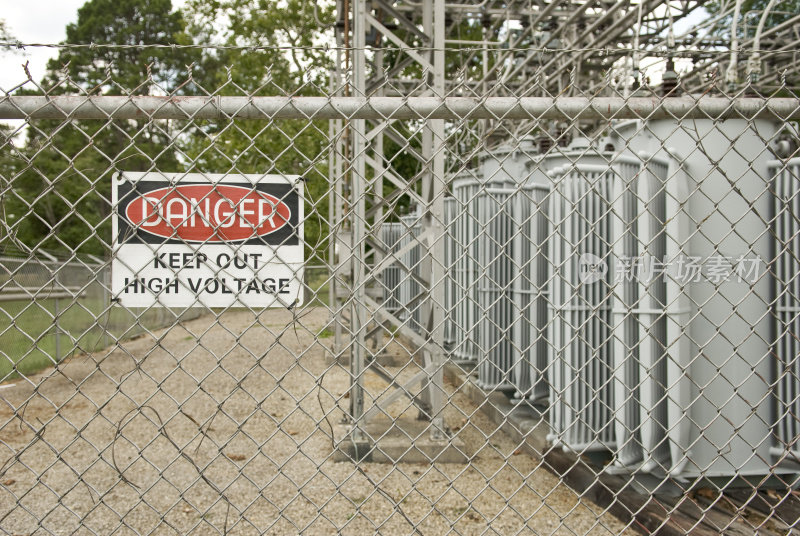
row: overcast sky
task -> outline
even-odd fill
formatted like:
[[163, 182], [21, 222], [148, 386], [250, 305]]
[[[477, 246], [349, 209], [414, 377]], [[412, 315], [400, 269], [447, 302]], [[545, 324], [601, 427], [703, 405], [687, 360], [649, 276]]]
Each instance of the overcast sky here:
[[[22, 43], [59, 43], [65, 39], [65, 28], [67, 24], [77, 20], [77, 10], [87, 0], [0, 0], [0, 18], [4, 19], [13, 35]], [[57, 49], [37, 47], [29, 47], [23, 51], [12, 53], [0, 51], [0, 89], [7, 91], [26, 80], [22, 66], [27, 60], [32, 77], [37, 82], [41, 80], [48, 60], [57, 55]], [[679, 21], [676, 27], [677, 33], [681, 33], [703, 18], [705, 14], [701, 9], [685, 20]], [[185, 0], [173, 0], [173, 7], [184, 6]]]
[[[65, 28], [68, 23], [76, 21], [78, 8], [83, 4], [85, 0], [0, 0], [0, 15], [5, 21], [12, 35], [22, 42], [35, 43], [57, 43], [65, 40]], [[2, 52], [0, 58], [0, 88], [6, 91], [26, 80], [22, 65], [28, 60], [31, 74], [37, 82], [42, 78], [48, 59], [58, 54], [55, 49], [31, 47], [17, 53]]]
[[[77, 10], [87, 0], [0, 0], [0, 18], [4, 19], [14, 37], [24, 43], [61, 43], [65, 38], [66, 24], [77, 21]], [[6, 91], [26, 80], [22, 66], [27, 60], [32, 77], [38, 82], [42, 79], [48, 59], [57, 56], [57, 49], [34, 47], [30, 47], [17, 53], [0, 52], [0, 88]], [[173, 7], [182, 6], [185, 0], [173, 0]]]

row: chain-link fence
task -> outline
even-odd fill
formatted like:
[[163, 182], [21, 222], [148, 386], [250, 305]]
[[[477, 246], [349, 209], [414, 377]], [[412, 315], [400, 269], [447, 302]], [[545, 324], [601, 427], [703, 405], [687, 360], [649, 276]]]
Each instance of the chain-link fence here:
[[800, 102], [786, 85], [770, 96], [636, 92], [562, 96], [348, 95], [310, 82], [289, 94], [272, 80], [253, 91], [239, 87], [233, 74], [218, 86], [202, 85], [189, 71], [166, 93], [151, 76], [132, 88], [110, 75], [93, 94], [66, 70], [51, 87], [27, 82], [0, 97], [0, 117], [8, 120], [0, 158], [0, 246], [27, 254], [3, 257], [0, 411], [0, 528], [9, 533], [455, 533], [459, 534], [788, 533], [798, 524], [799, 321], [800, 181], [798, 130]]

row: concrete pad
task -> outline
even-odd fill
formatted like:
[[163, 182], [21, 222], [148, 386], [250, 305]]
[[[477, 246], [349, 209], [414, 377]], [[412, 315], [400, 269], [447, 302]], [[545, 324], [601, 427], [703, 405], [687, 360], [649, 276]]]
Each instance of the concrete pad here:
[[350, 363], [350, 353], [348, 349], [344, 351], [338, 355], [334, 355], [333, 350], [326, 352], [323, 358], [325, 366], [330, 366], [334, 364], [344, 367], [349, 367]]
[[362, 441], [354, 441], [352, 434], [352, 425], [338, 425], [335, 430], [335, 450], [333, 456], [334, 461], [365, 461], [377, 463], [467, 463], [475, 452], [467, 452], [467, 447], [459, 437], [451, 437], [441, 440], [431, 439], [431, 423], [408, 417], [402, 417], [394, 421], [383, 419], [376, 419], [365, 427]]
[[413, 356], [405, 355], [399, 355], [394, 352], [381, 352], [376, 358], [377, 363], [384, 367], [401, 367], [413, 360]]
[[462, 367], [447, 363], [444, 368], [445, 378], [464, 394], [485, 414], [496, 423], [516, 441], [524, 442], [523, 450], [528, 450], [531, 455], [540, 458], [552, 448], [547, 436], [551, 431], [546, 414], [541, 412], [536, 408], [527, 404], [516, 404], [511, 402], [506, 395], [497, 391], [487, 392], [478, 387], [476, 378], [466, 373]]
[[[413, 360], [413, 357], [400, 355], [389, 352], [380, 352], [375, 358], [378, 364], [384, 367], [401, 367]], [[324, 358], [326, 365], [331, 365], [335, 362], [339, 365], [345, 367], [350, 367], [350, 353], [346, 350], [340, 354], [337, 359], [334, 357], [333, 352], [327, 352]]]

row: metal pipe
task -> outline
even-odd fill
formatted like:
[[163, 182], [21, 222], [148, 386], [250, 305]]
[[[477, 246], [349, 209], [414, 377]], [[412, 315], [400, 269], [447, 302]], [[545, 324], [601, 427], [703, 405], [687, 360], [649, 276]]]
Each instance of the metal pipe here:
[[19, 292], [10, 292], [6, 291], [0, 292], [0, 303], [19, 301], [33, 302], [39, 300], [55, 300], [57, 304], [59, 299], [64, 299], [72, 301], [86, 296], [86, 292], [78, 289], [74, 291], [66, 290], [53, 292], [37, 289], [33, 289], [29, 291]]
[[[479, 10], [488, 4], [488, 0], [483, 0], [479, 3], [475, 4], [471, 4], [451, 3], [443, 4], [443, 7], [449, 10], [461, 10], [468, 11]], [[414, 2], [406, 0], [404, 3], [415, 8], [422, 8], [426, 4], [423, 2]]]
[[59, 319], [61, 312], [59, 306], [59, 300], [57, 297], [54, 301], [54, 326], [55, 348], [55, 361], [58, 363], [61, 359], [60, 331]]
[[[482, 78], [476, 82], [478, 85], [485, 84], [488, 80], [490, 75], [494, 74], [505, 64], [505, 60], [509, 55], [513, 56], [513, 49], [516, 49], [533, 30], [536, 26], [545, 16], [549, 16], [550, 12], [560, 3], [554, 2], [548, 5], [530, 24], [526, 32], [521, 32], [511, 44], [508, 49], [497, 49], [498, 54], [492, 66], [489, 66], [487, 46], [480, 50], [483, 56], [482, 66], [483, 70]], [[485, 33], [485, 35], [493, 35], [493, 33], [502, 23], [502, 19], [498, 19]], [[478, 51], [473, 51], [465, 60], [464, 64], [470, 63]]]
[[[640, 36], [642, 28], [642, 3], [640, 2], [638, 6], [636, 31], [634, 36], [633, 49], [631, 61], [631, 65], [633, 81], [634, 86], [638, 88], [639, 80], [640, 56]], [[629, 97], [628, 87], [626, 82], [625, 97]]]
[[[334, 133], [343, 133], [336, 136], [332, 149], [334, 153], [333, 171], [332, 175], [334, 182], [331, 188], [334, 200], [331, 214], [333, 223], [330, 239], [333, 244], [333, 260], [334, 276], [331, 281], [330, 289], [332, 300], [334, 327], [334, 352], [337, 360], [341, 356], [344, 346], [344, 311], [346, 306], [339, 296], [340, 289], [346, 289], [342, 276], [345, 271], [345, 266], [350, 264], [351, 258], [343, 262], [345, 251], [343, 236], [344, 194], [345, 169], [349, 167], [347, 163], [345, 142], [349, 139], [349, 126], [341, 119], [333, 122]], [[331, 81], [333, 87], [339, 86], [332, 94], [341, 94], [348, 89], [341, 84], [344, 79], [343, 67], [345, 67], [345, 52], [341, 46], [346, 38], [337, 28], [336, 35], [336, 41], [338, 48], [336, 52], [335, 79]], [[345, 21], [349, 20], [349, 12], [344, 12]], [[341, 252], [337, 255], [337, 247], [341, 247]]]
[[748, 62], [748, 73], [751, 83], [757, 83], [759, 80], [761, 72], [760, 55], [760, 43], [767, 17], [777, 2], [777, 0], [770, 0], [764, 11], [757, 27], [757, 30], [753, 42], [753, 53]]
[[[576, 65], [583, 57], [583, 53], [576, 54], [568, 48], [556, 53], [549, 61], [539, 68], [539, 72], [548, 73], [557, 68], [563, 72], [568, 64]], [[629, 24], [624, 24], [619, 19], [615, 24], [601, 35], [595, 36], [591, 42], [581, 47], [585, 50], [599, 48], [619, 34], [627, 30]], [[605, 10], [602, 16], [595, 20], [591, 26], [582, 31], [583, 35], [590, 36], [599, 26], [607, 21], [617, 11], [627, 4], [620, 0], [615, 4]], [[658, 2], [649, 0], [646, 12], [648, 15], [652, 9], [662, 4]], [[517, 66], [517, 70], [537, 56], [531, 54]], [[521, 87], [523, 91], [531, 87], [533, 83], [529, 82]], [[566, 59], [566, 65], [558, 64], [562, 59]], [[567, 20], [563, 25], [570, 24]], [[632, 9], [627, 14], [633, 13]]]
[[[328, 296], [328, 302], [333, 312], [337, 309], [336, 282], [338, 272], [336, 250], [338, 229], [334, 223], [329, 224], [328, 263], [334, 269], [329, 273]], [[340, 177], [336, 174], [338, 158], [336, 148], [338, 143], [337, 138], [336, 121], [330, 121], [328, 127], [328, 143], [331, 148], [328, 154], [328, 172], [330, 177]], [[331, 223], [341, 221], [335, 217], [336, 211], [336, 188], [331, 188], [328, 193], [328, 212]], [[334, 361], [339, 350], [339, 340], [335, 336], [335, 342], [333, 350]], [[335, 326], [339, 324], [340, 320], [338, 313], [332, 312], [331, 319]], [[329, 83], [329, 91], [334, 91], [334, 81], [332, 76]]]
[[137, 119], [144, 120], [167, 119], [185, 120], [208, 119], [257, 119], [261, 120], [302, 118], [323, 120], [332, 119], [491, 119], [499, 117], [506, 119], [655, 119], [670, 118], [681, 119], [772, 118], [786, 121], [800, 119], [800, 98], [770, 98], [668, 97], [638, 97], [626, 99], [619, 97], [519, 97], [490, 97], [481, 99], [468, 97], [225, 97], [100, 96], [96, 97], [69, 96], [8, 96], [0, 99], [0, 119], [54, 119], [75, 120], [98, 119]]
[[[594, 5], [595, 1], [587, 1], [576, 9], [566, 20], [561, 22], [548, 37], [548, 41], [542, 45], [545, 47], [569, 27], [579, 18], [583, 15], [585, 11]], [[518, 64], [508, 73], [507, 77], [510, 78], [519, 72], [532, 61], [533, 61], [538, 57], [534, 54], [528, 54], [525, 59]], [[496, 70], [497, 66], [492, 69]]]
[[[717, 65], [727, 53], [720, 53], [709, 58], [702, 63], [697, 64], [693, 70], [682, 78], [682, 82], [686, 87], [687, 83], [697, 78], [700, 74], [708, 72], [708, 68]], [[791, 29], [800, 24], [800, 15], [798, 15], [778, 25], [765, 30], [761, 37], [763, 38], [777, 34], [787, 29]], [[798, 41], [783, 44], [780, 48], [770, 51], [771, 55], [783, 51], [794, 51], [797, 47]], [[753, 41], [751, 38], [741, 43], [741, 48], [745, 48], [752, 45]], [[777, 73], [774, 72], [769, 75], [773, 76]]]
[[504, 41], [484, 41], [486, 40], [475, 41], [460, 39], [446, 39], [444, 44], [463, 44], [477, 46], [500, 46], [506, 43]]
[[[364, 307], [366, 295], [365, 239], [367, 232], [365, 218], [366, 202], [365, 198], [366, 170], [366, 125], [364, 119], [355, 119], [352, 123], [353, 136], [350, 141], [352, 149], [353, 160], [351, 164], [352, 172], [351, 195], [352, 219], [350, 253], [352, 261], [352, 283], [353, 293], [350, 303], [351, 316], [350, 325], [352, 335], [350, 339], [351, 405], [350, 415], [353, 421], [352, 438], [356, 441], [364, 439], [364, 375], [366, 359], [365, 333], [368, 321], [367, 312]], [[366, 60], [365, 56], [366, 14], [366, 0], [354, 0], [353, 51], [353, 87], [355, 94], [363, 94], [365, 87]]]

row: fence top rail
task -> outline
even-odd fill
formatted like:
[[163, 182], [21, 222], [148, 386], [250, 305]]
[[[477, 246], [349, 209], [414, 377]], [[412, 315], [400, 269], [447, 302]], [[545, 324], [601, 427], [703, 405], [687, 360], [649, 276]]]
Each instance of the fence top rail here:
[[514, 120], [537, 119], [595, 119], [600, 120], [623, 119], [755, 119], [800, 120], [800, 98], [713, 97], [709, 96], [653, 97], [555, 97], [488, 97], [482, 98], [460, 97], [380, 97], [176, 96], [7, 96], [0, 97], [0, 119], [54, 119], [75, 120], [142, 119], [146, 120], [167, 119], [217, 119], [321, 119], [503, 119]]
[[[63, 267], [61, 266], [71, 267], [88, 268], [97, 269], [107, 264], [94, 256], [91, 262], [75, 258], [67, 260], [55, 258], [52, 260], [48, 258], [24, 256], [0, 255], [0, 266], [4, 266], [11, 264], [32, 266]], [[37, 255], [44, 252], [37, 250]]]
[[85, 289], [73, 288], [66, 288], [58, 290], [52, 290], [48, 288], [36, 289], [36, 287], [15, 292], [4, 290], [0, 291], [0, 303], [4, 303], [16, 301], [27, 301], [68, 299], [72, 300], [86, 297], [87, 293]]

